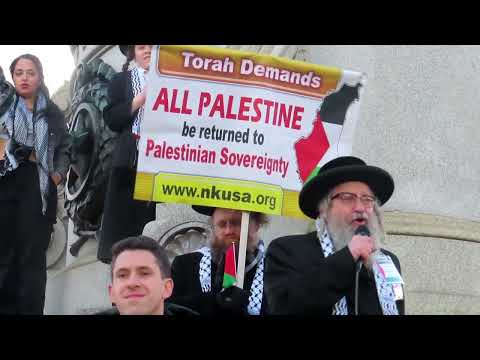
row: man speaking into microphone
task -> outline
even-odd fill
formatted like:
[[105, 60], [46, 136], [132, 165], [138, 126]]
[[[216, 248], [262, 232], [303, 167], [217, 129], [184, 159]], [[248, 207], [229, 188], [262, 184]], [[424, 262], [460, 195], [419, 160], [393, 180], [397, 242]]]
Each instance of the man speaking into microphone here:
[[392, 315], [404, 314], [403, 280], [400, 274], [400, 264], [398, 259], [393, 253], [381, 248], [385, 235], [380, 207], [390, 199], [394, 189], [394, 182], [390, 174], [381, 168], [369, 166], [359, 158], [349, 156], [336, 158], [322, 166], [316, 175], [311, 177], [304, 185], [299, 196], [299, 207], [305, 215], [315, 220], [316, 230], [310, 234], [286, 236], [272, 241], [266, 253], [264, 281], [266, 296], [271, 314], [347, 315], [361, 314]]

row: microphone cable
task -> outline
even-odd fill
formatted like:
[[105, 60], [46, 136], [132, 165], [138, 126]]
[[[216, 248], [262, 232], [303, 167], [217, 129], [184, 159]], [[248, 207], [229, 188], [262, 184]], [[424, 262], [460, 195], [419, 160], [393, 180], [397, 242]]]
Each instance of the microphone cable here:
[[356, 266], [355, 283], [355, 314], [357, 317], [358, 313], [358, 303], [359, 285], [359, 276], [362, 266], [362, 262], [360, 261], [358, 261]]

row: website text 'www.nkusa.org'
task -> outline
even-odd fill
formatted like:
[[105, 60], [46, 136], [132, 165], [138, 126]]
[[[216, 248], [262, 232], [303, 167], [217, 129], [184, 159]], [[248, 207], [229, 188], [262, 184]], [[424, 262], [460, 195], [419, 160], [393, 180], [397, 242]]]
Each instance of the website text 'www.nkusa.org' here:
[[160, 197], [166, 199], [170, 198], [199, 199], [205, 200], [205, 205], [213, 205], [221, 207], [222, 203], [228, 207], [227, 204], [238, 203], [249, 205], [253, 211], [260, 211], [267, 208], [271, 211], [275, 210], [277, 206], [281, 206], [282, 191], [270, 191], [262, 192], [261, 189], [250, 189], [252, 190], [225, 188], [219, 185], [211, 185], [209, 186], [193, 184], [186, 185], [172, 184], [161, 184], [160, 188], [162, 193]]

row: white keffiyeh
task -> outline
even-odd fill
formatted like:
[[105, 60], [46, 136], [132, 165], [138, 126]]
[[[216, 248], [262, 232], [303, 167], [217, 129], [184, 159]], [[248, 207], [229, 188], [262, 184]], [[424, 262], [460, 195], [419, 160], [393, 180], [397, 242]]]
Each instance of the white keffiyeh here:
[[10, 138], [6, 144], [5, 161], [0, 172], [0, 176], [4, 176], [9, 172], [14, 171], [19, 165], [14, 156], [8, 151], [12, 135], [17, 143], [33, 147], [36, 153], [40, 190], [42, 198], [42, 213], [45, 214], [49, 187], [48, 150], [48, 124], [45, 116], [45, 112], [47, 105], [47, 98], [40, 92], [37, 98], [33, 115], [29, 111], [23, 98], [19, 96], [16, 97], [3, 119]]
[[[138, 95], [144, 89], [145, 83], [145, 70], [136, 66], [131, 71], [132, 88], [134, 97]], [[140, 128], [144, 113], [144, 104], [138, 110], [137, 114], [133, 122], [132, 127], [132, 131], [135, 135], [140, 136]]]
[[[247, 310], [250, 315], [260, 315], [261, 305], [262, 307], [263, 291], [264, 256], [265, 258], [264, 244], [262, 240], [259, 240], [258, 250], [260, 257], [252, 283], [250, 290], [249, 302]], [[202, 290], [205, 293], [211, 291], [211, 263], [212, 259], [211, 255], [211, 251], [209, 247], [204, 247], [196, 251], [203, 254], [200, 262], [199, 271], [199, 278]]]
[[[398, 310], [395, 302], [394, 291], [392, 285], [387, 284], [385, 277], [378, 265], [374, 260], [372, 269], [374, 274], [375, 282], [380, 304], [384, 315], [398, 315]], [[336, 251], [328, 233], [327, 229], [323, 227], [323, 222], [318, 219], [316, 221], [317, 235], [323, 250], [324, 256], [328, 257]], [[332, 311], [332, 315], [348, 315], [348, 310], [346, 298], [344, 295], [335, 305]], [[387, 255], [381, 254], [378, 256], [385, 256]]]

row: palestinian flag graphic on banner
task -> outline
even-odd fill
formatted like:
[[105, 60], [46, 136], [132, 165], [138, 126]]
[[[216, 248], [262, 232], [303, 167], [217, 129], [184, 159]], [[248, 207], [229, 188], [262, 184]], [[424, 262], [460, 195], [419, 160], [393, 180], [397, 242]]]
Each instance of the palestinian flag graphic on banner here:
[[231, 246], [228, 249], [225, 255], [225, 263], [223, 283], [222, 287], [224, 288], [228, 288], [232, 286], [236, 283], [236, 266], [235, 247], [235, 243], [232, 242]]
[[[336, 152], [341, 139], [340, 138], [344, 130], [344, 125], [347, 118], [347, 113], [352, 104], [359, 101], [359, 92], [362, 85], [359, 81], [355, 86], [343, 85], [341, 89], [325, 97], [319, 109], [313, 122], [313, 127], [311, 132], [307, 138], [303, 137], [294, 143], [294, 147], [296, 155], [300, 178], [302, 183], [306, 183], [317, 175], [321, 166], [335, 157], [339, 156]], [[330, 157], [326, 156], [327, 152], [331, 152]]]

